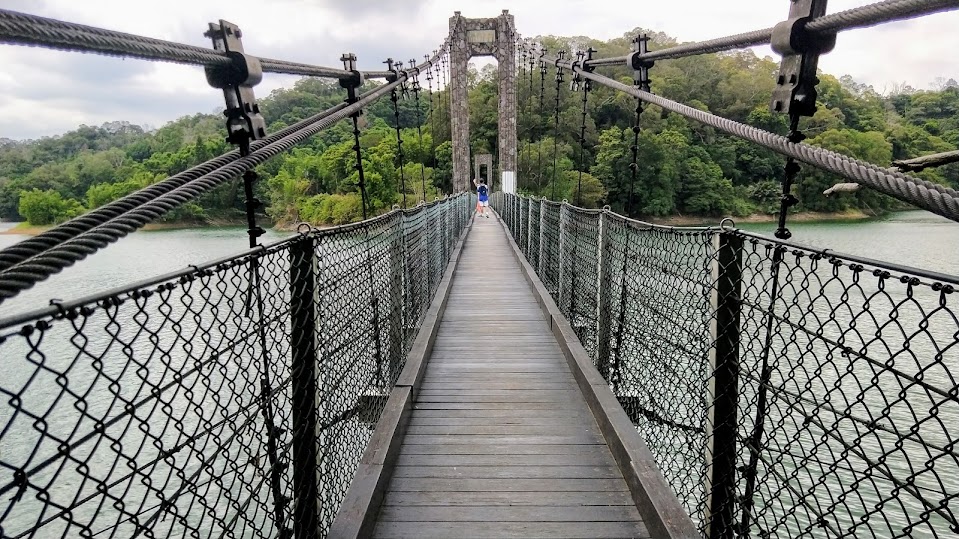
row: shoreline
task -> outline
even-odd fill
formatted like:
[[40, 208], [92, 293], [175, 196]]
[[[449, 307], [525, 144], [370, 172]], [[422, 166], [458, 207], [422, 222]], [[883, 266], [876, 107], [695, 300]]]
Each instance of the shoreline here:
[[[836, 222], [851, 222], [873, 220], [883, 216], [868, 214], [859, 210], [848, 210], [840, 212], [802, 212], [790, 213], [787, 218], [787, 222], [821, 223]], [[670, 226], [718, 226], [724, 217], [711, 217], [675, 215], [666, 217], [640, 217], [639, 220], [659, 225]], [[752, 214], [744, 217], [729, 217], [737, 226], [741, 224], [774, 223], [778, 221], [778, 214]]]
[[[234, 227], [245, 227], [247, 222], [238, 220], [212, 220], [208, 222], [168, 222], [148, 223], [137, 231], [154, 231], [211, 228]], [[57, 225], [32, 225], [22, 222], [8, 229], [0, 230], [0, 235], [18, 235], [35, 236], [52, 229]], [[286, 230], [282, 227], [279, 227], [272, 223], [258, 223], [266, 228], [274, 228], [277, 230]]]
[[[841, 212], [799, 212], [790, 214], [788, 218], [790, 222], [816, 223], [821, 222], [850, 222], [870, 220], [882, 217], [865, 213], [859, 210], [850, 210]], [[139, 229], [145, 231], [154, 231], [228, 227], [246, 227], [246, 221], [224, 219], [205, 222], [170, 222], [150, 223]], [[723, 218], [712, 217], [675, 215], [666, 217], [639, 217], [639, 220], [663, 226], [718, 226]], [[55, 227], [53, 225], [30, 225], [24, 222], [5, 230], [0, 230], [0, 235], [15, 235], [36, 236]], [[753, 214], [745, 217], [732, 217], [735, 225], [777, 222], [778, 216], [774, 214]], [[279, 231], [296, 231], [295, 227], [279, 223], [261, 223], [261, 225]], [[318, 229], [329, 228], [327, 225], [313, 227]]]

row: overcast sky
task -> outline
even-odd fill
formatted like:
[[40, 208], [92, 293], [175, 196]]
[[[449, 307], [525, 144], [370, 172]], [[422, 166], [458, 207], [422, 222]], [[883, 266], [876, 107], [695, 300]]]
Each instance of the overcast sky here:
[[[429, 0], [0, 0], [0, 8], [207, 47], [211, 43], [202, 35], [208, 22], [222, 18], [238, 24], [244, 32], [244, 48], [253, 55], [334, 66], [344, 50], [357, 53], [361, 69], [379, 69], [384, 58], [419, 59], [439, 45], [447, 32], [449, 16], [458, 8], [466, 17], [494, 17], [505, 8], [515, 15], [518, 29], [524, 35], [583, 35], [603, 39], [617, 37], [637, 26], [665, 32], [683, 41], [696, 41], [768, 27], [785, 18], [789, 6], [787, 0], [741, 0], [733, 3], [710, 0], [627, 1], [623, 0], [464, 0], [460, 2]], [[222, 93], [207, 86], [201, 68], [6, 45], [0, 47], [0, 138], [24, 139], [59, 134], [83, 124], [96, 125], [116, 119], [156, 127], [183, 115], [222, 110]], [[959, 78], [959, 13], [954, 12], [840, 34], [836, 50], [820, 59], [820, 69], [837, 76], [848, 74], [882, 92], [903, 81], [916, 88], [930, 88], [936, 77]], [[262, 98], [275, 88], [290, 86], [297, 78], [267, 73], [255, 92]], [[829, 13], [865, 4], [870, 0], [829, 0]], [[757, 48], [759, 55], [771, 55], [769, 48]]]

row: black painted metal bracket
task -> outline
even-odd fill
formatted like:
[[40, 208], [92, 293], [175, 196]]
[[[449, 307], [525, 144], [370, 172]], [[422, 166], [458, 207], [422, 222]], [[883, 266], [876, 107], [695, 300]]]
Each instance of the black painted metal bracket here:
[[835, 34], [815, 34], [806, 30], [806, 22], [825, 15], [827, 0], [791, 0], [789, 19], [774, 26], [771, 42], [772, 49], [783, 56], [770, 107], [771, 111], [800, 116], [811, 116], [815, 113], [817, 96], [816, 87], [819, 81], [816, 75], [819, 56], [834, 49], [836, 38]]
[[649, 39], [648, 34], [644, 33], [632, 40], [632, 52], [627, 58], [627, 63], [634, 71], [633, 77], [635, 86], [644, 91], [649, 92], [650, 86], [649, 69], [653, 67], [655, 62], [651, 60], [643, 60], [642, 55], [648, 54], [648, 43]]
[[224, 113], [227, 119], [228, 142], [243, 147], [248, 146], [249, 141], [263, 139], [266, 135], [266, 124], [261, 114], [252, 88], [262, 80], [262, 68], [258, 59], [244, 54], [241, 40], [242, 32], [236, 25], [221, 19], [218, 23], [210, 23], [205, 36], [212, 39], [214, 49], [226, 53], [233, 63], [226, 66], [205, 66], [207, 82], [212, 86], [223, 90], [226, 106]]

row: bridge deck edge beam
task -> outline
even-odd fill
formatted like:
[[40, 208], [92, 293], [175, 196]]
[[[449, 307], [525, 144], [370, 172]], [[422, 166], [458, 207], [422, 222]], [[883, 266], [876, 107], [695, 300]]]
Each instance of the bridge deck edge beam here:
[[667, 539], [702, 539], [696, 526], [658, 468], [652, 454], [605, 381], [596, 369], [572, 328], [519, 248], [504, 222], [500, 220], [512, 252], [532, 290], [533, 294], [548, 320], [555, 337], [621, 472], [625, 478], [635, 504], [652, 536]]
[[412, 404], [419, 389], [448, 301], [449, 293], [454, 275], [460, 260], [466, 238], [472, 226], [472, 218], [459, 237], [423, 322], [407, 356], [406, 364], [388, 398], [383, 411], [368, 445], [358, 465], [356, 473], [342, 502], [328, 534], [329, 538], [362, 538], [371, 536], [412, 411]]

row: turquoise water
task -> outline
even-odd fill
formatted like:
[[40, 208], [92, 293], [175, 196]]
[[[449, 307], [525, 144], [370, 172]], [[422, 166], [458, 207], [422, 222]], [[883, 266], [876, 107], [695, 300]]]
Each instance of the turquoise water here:
[[[790, 241], [816, 248], [832, 250], [913, 267], [955, 275], [959, 273], [959, 224], [925, 211], [898, 212], [882, 219], [850, 222], [794, 223], [786, 224], [793, 234]], [[776, 228], [776, 223], [742, 224], [742, 229], [771, 236]]]

